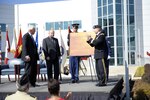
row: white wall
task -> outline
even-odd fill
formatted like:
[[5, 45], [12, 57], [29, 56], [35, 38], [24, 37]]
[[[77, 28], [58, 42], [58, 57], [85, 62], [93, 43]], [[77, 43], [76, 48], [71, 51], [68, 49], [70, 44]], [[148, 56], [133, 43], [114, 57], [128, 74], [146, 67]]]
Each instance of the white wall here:
[[[98, 16], [93, 14], [95, 14], [96, 13], [92, 13], [93, 8], [93, 4], [90, 3], [94, 0], [68, 0], [66, 1], [50, 2], [42, 3], [24, 4], [17, 5], [19, 6], [19, 10], [18, 12], [19, 18], [15, 17], [15, 20], [19, 20], [19, 25], [21, 25], [22, 31], [23, 33], [27, 32], [27, 24], [30, 23], [37, 23], [39, 28], [39, 37], [40, 37], [39, 41], [42, 42], [43, 38], [47, 36], [47, 32], [45, 32], [45, 22], [49, 22], [64, 21], [77, 20], [81, 20], [82, 22], [82, 29], [79, 30], [79, 32], [84, 30], [89, 31], [93, 30], [92, 29], [93, 24], [95, 24], [95, 22], [92, 16]], [[66, 46], [67, 44], [67, 36], [68, 32], [67, 30], [60, 32], [63, 34], [63, 38], [65, 42]], [[60, 38], [59, 37], [59, 31], [56, 31], [56, 37]], [[17, 12], [17, 9], [15, 9], [15, 12]], [[17, 25], [17, 22], [15, 21], [16, 22], [15, 25]], [[95, 20], [97, 20], [96, 18]], [[96, 11], [96, 8], [95, 9]]]
[[142, 11], [143, 9], [143, 35], [144, 49], [144, 57], [149, 58], [148, 60], [150, 60], [150, 57], [147, 56], [146, 53], [148, 50], [150, 53], [150, 0], [142, 0], [143, 6]]

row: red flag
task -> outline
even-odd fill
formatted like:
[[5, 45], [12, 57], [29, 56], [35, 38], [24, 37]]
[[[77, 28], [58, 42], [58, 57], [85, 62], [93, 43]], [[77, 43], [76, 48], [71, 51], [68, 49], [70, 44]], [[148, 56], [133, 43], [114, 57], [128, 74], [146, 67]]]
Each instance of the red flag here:
[[148, 52], [147, 51], [147, 55], [150, 56], [150, 53]]
[[20, 31], [18, 41], [15, 54], [14, 57], [15, 58], [19, 57], [21, 55], [22, 47], [22, 33], [20, 28]]
[[10, 48], [10, 44], [8, 34], [8, 29], [6, 29], [6, 42], [5, 53], [5, 57], [4, 64], [7, 64], [9, 59]]
[[68, 26], [68, 33], [71, 33], [72, 32], [70, 28], [70, 26]]

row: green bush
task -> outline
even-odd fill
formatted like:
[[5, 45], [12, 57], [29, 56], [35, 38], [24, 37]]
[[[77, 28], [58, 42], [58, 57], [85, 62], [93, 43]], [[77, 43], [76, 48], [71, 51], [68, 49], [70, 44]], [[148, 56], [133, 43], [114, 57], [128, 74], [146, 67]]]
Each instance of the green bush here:
[[134, 75], [134, 77], [142, 77], [144, 73], [144, 66], [139, 66], [136, 71]]

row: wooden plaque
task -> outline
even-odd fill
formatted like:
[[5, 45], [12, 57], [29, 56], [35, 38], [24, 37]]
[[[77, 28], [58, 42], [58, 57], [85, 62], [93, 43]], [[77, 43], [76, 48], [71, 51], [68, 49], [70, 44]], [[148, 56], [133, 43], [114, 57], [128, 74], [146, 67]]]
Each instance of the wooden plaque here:
[[94, 48], [91, 47], [87, 42], [87, 36], [89, 36], [89, 35], [93, 38], [95, 38], [95, 33], [93, 32], [80, 32], [76, 33], [70, 33], [70, 42], [69, 55], [72, 56], [87, 56], [95, 54], [94, 53]]

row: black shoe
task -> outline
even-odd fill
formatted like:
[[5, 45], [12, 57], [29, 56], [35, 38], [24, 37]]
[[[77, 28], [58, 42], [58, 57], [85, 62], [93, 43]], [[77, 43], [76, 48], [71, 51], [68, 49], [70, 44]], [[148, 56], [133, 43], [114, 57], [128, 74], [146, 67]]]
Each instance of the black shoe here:
[[99, 87], [102, 86], [106, 86], [106, 84], [104, 83], [98, 83], [95, 85]]
[[75, 83], [79, 83], [79, 80], [75, 80]]
[[75, 80], [72, 80], [71, 83], [75, 83]]
[[39, 87], [41, 85], [35, 84], [31, 84], [31, 87]]

